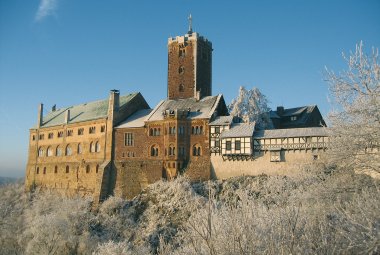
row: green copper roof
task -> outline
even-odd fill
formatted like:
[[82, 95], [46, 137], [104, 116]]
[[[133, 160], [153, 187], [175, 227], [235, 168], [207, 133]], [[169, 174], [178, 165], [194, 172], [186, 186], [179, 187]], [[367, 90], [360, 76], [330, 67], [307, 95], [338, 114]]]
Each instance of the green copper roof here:
[[[67, 110], [70, 110], [70, 118], [67, 124], [82, 122], [92, 120], [99, 119], [107, 117], [108, 109], [109, 99], [95, 101], [77, 105], [59, 109], [52, 111], [45, 115], [43, 117], [41, 128], [54, 126], [66, 124], [65, 122], [65, 118]], [[120, 108], [127, 104], [130, 100], [139, 93], [133, 93], [128, 95], [120, 96], [119, 100], [120, 104]]]

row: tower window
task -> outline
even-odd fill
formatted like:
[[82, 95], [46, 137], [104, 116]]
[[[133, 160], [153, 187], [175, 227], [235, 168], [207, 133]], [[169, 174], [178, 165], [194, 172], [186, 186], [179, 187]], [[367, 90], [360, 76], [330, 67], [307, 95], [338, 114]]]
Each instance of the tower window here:
[[67, 136], [72, 136], [73, 134], [73, 130], [67, 130]]
[[53, 137], [53, 133], [49, 133], [48, 135], [48, 139], [52, 139]]
[[184, 86], [185, 85], [181, 84], [179, 86], [179, 92], [183, 92], [184, 90]]
[[180, 49], [179, 52], [179, 57], [185, 57], [185, 49]]
[[185, 70], [186, 69], [182, 66], [178, 68], [180, 69], [178, 70], [179, 74], [183, 74]]
[[92, 127], [90, 127], [89, 130], [89, 134], [94, 134], [96, 129], [94, 126]]
[[78, 135], [83, 135], [84, 131], [84, 129], [83, 128], [79, 128], [78, 131]]
[[57, 135], [59, 138], [63, 137], [63, 131], [59, 131]]

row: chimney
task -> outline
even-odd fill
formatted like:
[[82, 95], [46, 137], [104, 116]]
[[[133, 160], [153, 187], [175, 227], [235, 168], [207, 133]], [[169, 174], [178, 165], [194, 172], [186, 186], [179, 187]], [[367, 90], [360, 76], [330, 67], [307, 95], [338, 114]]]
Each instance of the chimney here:
[[277, 114], [280, 116], [284, 114], [284, 107], [282, 106], [278, 106], [277, 109]]
[[51, 112], [55, 112], [56, 110], [56, 104], [53, 105], [51, 110], [53, 111]]
[[108, 112], [108, 118], [114, 122], [116, 117], [115, 114], [116, 113], [118, 112], [120, 106], [119, 97], [120, 91], [115, 89], [110, 91], [109, 101]]
[[65, 123], [68, 124], [70, 120], [70, 109], [67, 109], [65, 117]]
[[43, 105], [41, 102], [39, 106], [38, 117], [38, 128], [40, 128], [42, 126], [43, 122]]

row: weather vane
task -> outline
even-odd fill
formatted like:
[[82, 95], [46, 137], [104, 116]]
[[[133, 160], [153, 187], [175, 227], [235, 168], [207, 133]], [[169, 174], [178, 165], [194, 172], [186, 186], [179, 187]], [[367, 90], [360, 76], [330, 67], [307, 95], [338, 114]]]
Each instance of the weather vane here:
[[188, 18], [189, 22], [189, 27], [188, 34], [191, 34], [193, 32], [192, 29], [192, 18], [191, 13]]

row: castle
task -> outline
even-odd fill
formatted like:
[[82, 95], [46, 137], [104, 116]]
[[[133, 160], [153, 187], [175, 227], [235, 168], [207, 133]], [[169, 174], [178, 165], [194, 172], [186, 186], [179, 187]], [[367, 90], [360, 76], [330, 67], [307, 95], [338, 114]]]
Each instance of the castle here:
[[30, 129], [29, 150], [25, 184], [27, 190], [37, 187], [53, 189], [68, 195], [76, 194], [93, 196], [95, 202], [103, 201], [109, 194], [130, 198], [136, 195], [148, 185], [164, 178], [169, 179], [174, 178], [181, 173], [186, 174], [193, 182], [217, 178], [222, 179], [240, 175], [275, 174], [292, 174], [305, 164], [311, 164], [322, 156], [328, 141], [327, 133], [323, 127], [325, 123], [317, 107], [310, 106], [288, 109], [279, 106], [276, 111], [271, 111], [269, 115], [273, 129], [261, 130], [253, 123], [243, 123], [237, 118], [229, 115], [223, 95], [212, 95], [212, 42], [192, 31], [191, 23], [188, 32], [183, 36], [168, 39], [168, 75], [167, 98], [151, 109], [140, 92], [123, 95], [117, 90], [111, 90], [108, 99], [58, 109], [54, 105], [49, 113], [45, 114], [42, 103], [39, 108], [37, 125]]

